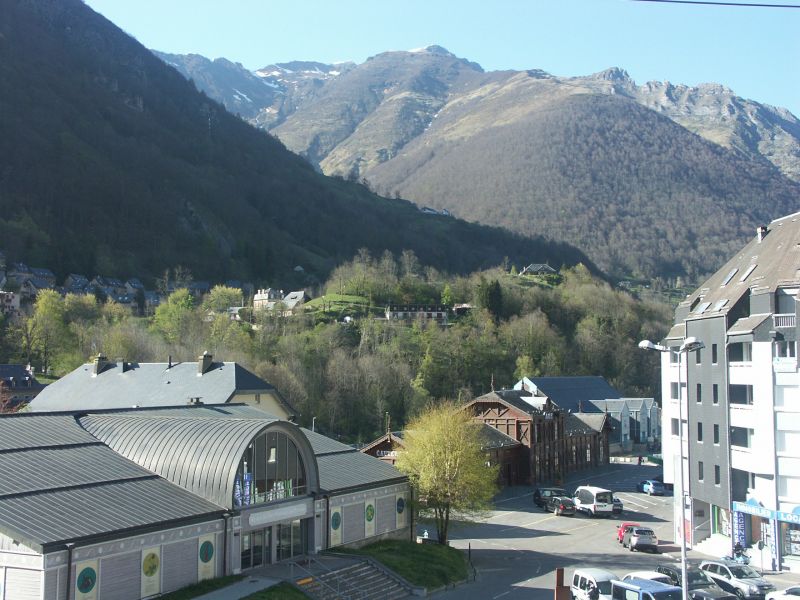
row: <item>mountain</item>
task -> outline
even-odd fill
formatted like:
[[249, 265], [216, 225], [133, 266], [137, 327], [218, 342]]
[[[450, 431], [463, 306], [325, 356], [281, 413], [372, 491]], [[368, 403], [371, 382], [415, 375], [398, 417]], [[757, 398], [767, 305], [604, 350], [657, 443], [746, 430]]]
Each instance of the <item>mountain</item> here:
[[314, 92], [295, 97], [289, 88], [280, 119], [259, 123], [325, 173], [368, 182], [377, 191], [441, 209], [473, 221], [506, 227], [523, 235], [539, 235], [576, 244], [605, 269], [618, 276], [627, 275], [698, 278], [714, 269], [758, 225], [799, 209], [800, 200], [800, 123], [787, 111], [740, 98], [722, 86], [710, 84], [692, 88], [653, 82], [640, 86], [618, 67], [585, 77], [555, 77], [541, 70], [484, 72], [482, 68], [437, 46], [410, 52], [385, 52], [332, 77], [316, 78]]
[[[500, 263], [505, 256], [517, 262], [592, 263], [568, 244], [552, 244], [438, 215], [425, 215], [409, 202], [382, 198], [360, 185], [322, 175], [270, 135], [235, 117], [113, 24], [77, 0], [0, 0], [0, 245], [9, 259], [48, 266], [62, 276], [71, 271], [152, 278], [175, 264], [187, 267], [200, 279], [246, 278], [304, 283], [322, 279], [342, 260], [351, 258], [362, 246], [373, 252], [413, 250], [422, 263], [457, 273]], [[193, 63], [224, 78], [214, 89], [236, 90], [242, 107], [250, 100], [279, 101], [257, 75], [249, 77], [234, 63], [193, 58]], [[294, 90], [288, 74], [283, 85]], [[297, 90], [306, 85], [295, 75]]]

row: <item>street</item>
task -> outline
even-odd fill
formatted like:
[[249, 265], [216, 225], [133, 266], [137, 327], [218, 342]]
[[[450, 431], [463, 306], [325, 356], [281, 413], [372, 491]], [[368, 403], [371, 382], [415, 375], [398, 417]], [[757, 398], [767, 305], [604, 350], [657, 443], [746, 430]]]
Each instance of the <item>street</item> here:
[[[437, 597], [464, 600], [513, 600], [517, 598], [552, 599], [556, 568], [563, 566], [567, 585], [575, 567], [596, 567], [608, 569], [621, 577], [632, 571], [654, 569], [660, 562], [676, 562], [680, 557], [680, 547], [672, 542], [672, 496], [652, 497], [635, 491], [637, 482], [660, 475], [662, 468], [650, 465], [610, 464], [600, 472], [570, 477], [564, 487], [570, 492], [578, 485], [589, 484], [611, 489], [624, 503], [623, 515], [605, 519], [593, 519], [581, 514], [571, 517], [561, 517], [547, 513], [532, 504], [533, 486], [517, 486], [503, 490], [496, 502], [496, 508], [480, 523], [454, 525], [451, 531], [451, 546], [465, 550], [471, 549], [471, 560], [477, 571], [477, 581], [440, 593]], [[622, 521], [634, 521], [652, 528], [659, 539], [660, 554], [633, 552], [623, 548], [616, 540], [616, 526]], [[780, 574], [767, 577], [780, 589], [799, 581], [797, 575]], [[707, 558], [690, 550], [689, 558]], [[419, 535], [430, 526], [423, 523], [418, 528]]]

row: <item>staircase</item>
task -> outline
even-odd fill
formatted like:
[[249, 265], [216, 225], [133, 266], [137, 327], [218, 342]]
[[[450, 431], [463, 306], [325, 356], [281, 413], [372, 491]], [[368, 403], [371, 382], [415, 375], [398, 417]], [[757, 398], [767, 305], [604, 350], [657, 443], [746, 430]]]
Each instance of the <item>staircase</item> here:
[[347, 566], [334, 570], [297, 580], [296, 583], [301, 590], [315, 600], [395, 600], [411, 597], [411, 591], [406, 585], [393, 577], [388, 573], [365, 561], [358, 561]]
[[712, 534], [711, 536], [695, 544], [692, 549], [697, 552], [715, 558], [717, 558], [731, 554], [731, 542], [729, 538], [720, 534]]

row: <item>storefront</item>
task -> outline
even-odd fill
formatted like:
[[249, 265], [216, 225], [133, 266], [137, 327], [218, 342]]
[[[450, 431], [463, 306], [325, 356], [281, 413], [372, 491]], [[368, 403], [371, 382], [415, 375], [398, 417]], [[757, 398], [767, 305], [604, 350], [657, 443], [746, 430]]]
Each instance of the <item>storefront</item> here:
[[800, 570], [800, 508], [795, 508], [793, 512], [777, 511], [765, 508], [751, 501], [747, 503], [733, 502], [732, 520], [733, 524], [733, 544], [740, 543], [744, 546], [751, 547], [757, 546], [761, 542], [764, 548], [768, 549], [772, 569], [778, 569], [795, 571]]

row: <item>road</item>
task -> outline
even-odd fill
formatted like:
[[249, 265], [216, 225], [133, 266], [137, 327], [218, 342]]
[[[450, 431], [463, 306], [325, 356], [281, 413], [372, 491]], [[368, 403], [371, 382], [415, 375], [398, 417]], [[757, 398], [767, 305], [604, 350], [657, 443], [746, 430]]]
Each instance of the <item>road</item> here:
[[[566, 583], [576, 567], [598, 567], [607, 569], [622, 577], [630, 571], [652, 569], [661, 562], [674, 562], [680, 558], [680, 548], [672, 542], [672, 496], [651, 497], [635, 491], [636, 482], [659, 475], [661, 467], [632, 464], [611, 464], [600, 472], [570, 478], [565, 486], [569, 491], [582, 484], [596, 485], [613, 490], [623, 501], [625, 509], [621, 516], [608, 519], [594, 519], [586, 516], [560, 517], [546, 513], [532, 504], [532, 487], [520, 486], [505, 489], [497, 499], [494, 510], [482, 521], [472, 524], [457, 524], [451, 531], [451, 546], [466, 550], [471, 549], [471, 557], [478, 574], [476, 582], [437, 594], [437, 599], [484, 600], [552, 599], [556, 568], [564, 567]], [[661, 554], [630, 552], [616, 542], [616, 525], [624, 520], [631, 520], [652, 527], [660, 540]], [[769, 578], [781, 589], [798, 578], [794, 576], [781, 575]], [[418, 529], [419, 534], [427, 527], [423, 522]]]

